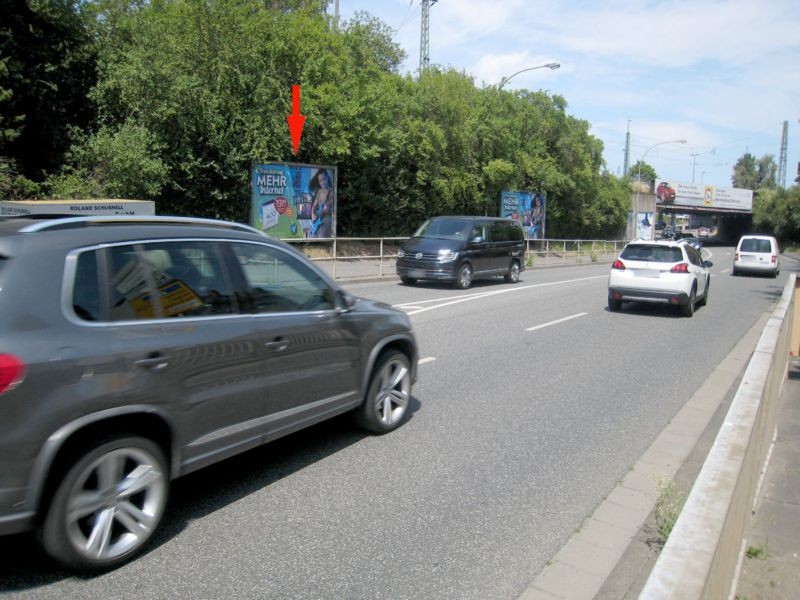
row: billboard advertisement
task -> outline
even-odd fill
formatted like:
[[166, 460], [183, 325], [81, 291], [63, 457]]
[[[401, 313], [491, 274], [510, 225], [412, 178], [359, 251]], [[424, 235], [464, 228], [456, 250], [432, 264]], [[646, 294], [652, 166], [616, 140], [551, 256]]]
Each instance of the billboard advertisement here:
[[676, 182], [669, 182], [660, 180], [656, 188], [657, 203], [664, 205], [676, 204], [681, 206], [730, 209], [751, 212], [752, 208], [753, 194], [752, 190], [703, 184], [699, 184]]
[[520, 222], [528, 239], [544, 239], [546, 226], [546, 198], [545, 194], [538, 192], [514, 191], [501, 191], [501, 197], [500, 216], [504, 218], [512, 218]]
[[266, 163], [254, 165], [251, 172], [251, 200], [250, 225], [275, 238], [333, 238], [336, 234], [336, 195], [337, 171], [335, 167], [292, 163]]

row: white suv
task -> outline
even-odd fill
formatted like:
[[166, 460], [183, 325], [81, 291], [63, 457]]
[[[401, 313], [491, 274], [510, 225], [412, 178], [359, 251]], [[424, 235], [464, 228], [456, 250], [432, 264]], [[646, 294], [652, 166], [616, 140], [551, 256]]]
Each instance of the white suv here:
[[773, 277], [777, 277], [780, 270], [780, 253], [778, 243], [775, 237], [760, 235], [745, 235], [739, 240], [735, 253], [732, 274], [736, 275], [745, 272], [769, 274]]
[[650, 302], [668, 304], [679, 306], [683, 315], [689, 317], [693, 315], [696, 304], [705, 305], [707, 301], [711, 276], [708, 270], [713, 264], [703, 260], [699, 252], [692, 245], [670, 241], [645, 241], [637, 240], [628, 244], [614, 262], [609, 276], [608, 291], [608, 305], [610, 310], [615, 311], [620, 309], [624, 301]]

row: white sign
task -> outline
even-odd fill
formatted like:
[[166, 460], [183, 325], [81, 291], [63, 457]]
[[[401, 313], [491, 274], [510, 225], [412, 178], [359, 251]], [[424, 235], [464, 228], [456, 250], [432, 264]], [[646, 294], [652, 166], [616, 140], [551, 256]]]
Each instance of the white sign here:
[[155, 215], [155, 205], [154, 201], [129, 200], [21, 200], [17, 201], [0, 201], [0, 216], [51, 215], [67, 215], [78, 216], [101, 215], [120, 215], [124, 216], [139, 215]]

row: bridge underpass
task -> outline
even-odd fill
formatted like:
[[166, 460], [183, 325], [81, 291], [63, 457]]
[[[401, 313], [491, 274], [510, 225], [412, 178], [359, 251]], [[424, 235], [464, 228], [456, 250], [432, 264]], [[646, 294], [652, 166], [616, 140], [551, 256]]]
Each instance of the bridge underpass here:
[[[751, 211], [745, 211], [730, 209], [675, 205], [665, 205], [659, 202], [656, 206], [656, 223], [662, 223], [666, 225], [673, 225], [682, 224], [684, 231], [689, 231], [697, 235], [701, 227], [708, 229], [710, 235], [706, 238], [707, 242], [731, 245], [735, 244], [744, 233], [753, 233], [753, 216]], [[687, 216], [689, 220], [681, 219], [680, 216]]]

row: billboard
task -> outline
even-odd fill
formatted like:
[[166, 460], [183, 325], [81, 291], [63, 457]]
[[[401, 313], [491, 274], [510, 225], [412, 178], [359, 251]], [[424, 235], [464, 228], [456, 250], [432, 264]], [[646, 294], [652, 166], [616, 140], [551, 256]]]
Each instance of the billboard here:
[[251, 198], [250, 225], [275, 238], [332, 238], [336, 236], [337, 172], [336, 167], [278, 162], [253, 165], [251, 173]]
[[682, 206], [729, 209], [752, 212], [753, 190], [702, 184], [675, 182], [670, 182], [659, 180], [656, 190], [657, 202], [662, 205], [668, 205], [673, 204]]
[[501, 197], [500, 216], [504, 218], [512, 218], [520, 222], [528, 239], [544, 239], [546, 226], [546, 195], [539, 192], [515, 191], [501, 191]]

